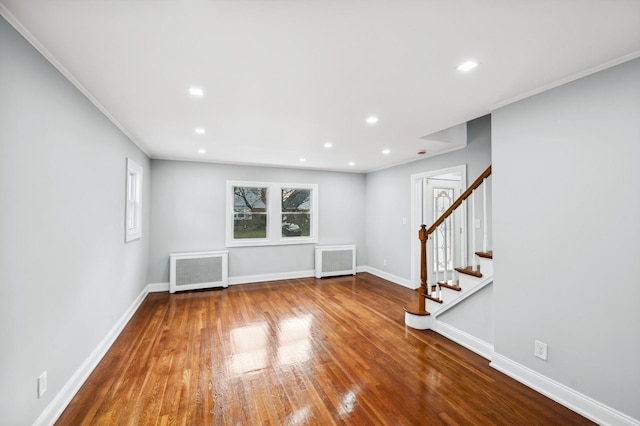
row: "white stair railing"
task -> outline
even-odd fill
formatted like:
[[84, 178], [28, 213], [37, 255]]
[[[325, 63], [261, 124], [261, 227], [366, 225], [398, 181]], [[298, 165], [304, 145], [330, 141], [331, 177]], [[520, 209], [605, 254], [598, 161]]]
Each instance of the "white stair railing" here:
[[487, 179], [489, 178], [484, 178], [482, 186], [483, 196], [483, 248], [482, 252], [488, 252], [488, 224], [487, 217], [488, 219], [487, 210]]

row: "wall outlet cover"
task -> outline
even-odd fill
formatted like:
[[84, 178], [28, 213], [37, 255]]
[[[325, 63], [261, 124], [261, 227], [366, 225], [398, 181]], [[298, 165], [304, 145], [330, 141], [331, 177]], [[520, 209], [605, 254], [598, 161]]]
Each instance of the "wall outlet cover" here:
[[546, 361], [547, 359], [547, 344], [536, 340], [534, 346], [534, 355], [537, 357]]

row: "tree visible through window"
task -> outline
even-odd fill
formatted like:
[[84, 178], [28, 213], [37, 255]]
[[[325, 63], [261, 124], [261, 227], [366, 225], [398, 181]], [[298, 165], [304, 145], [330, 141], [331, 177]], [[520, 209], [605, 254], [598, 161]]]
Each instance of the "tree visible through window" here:
[[268, 188], [264, 187], [241, 187], [233, 187], [234, 199], [233, 203], [234, 207], [234, 218], [233, 239], [258, 238], [267, 238], [267, 222]]
[[317, 230], [317, 200], [318, 186], [314, 184], [285, 184], [261, 182], [227, 181], [228, 204], [227, 217], [227, 246], [250, 246], [305, 243], [314, 243], [318, 241]]
[[282, 205], [281, 209], [282, 215], [282, 236], [287, 237], [310, 236], [311, 214], [310, 216], [311, 196], [311, 189], [299, 189], [283, 188], [281, 192], [281, 197]]

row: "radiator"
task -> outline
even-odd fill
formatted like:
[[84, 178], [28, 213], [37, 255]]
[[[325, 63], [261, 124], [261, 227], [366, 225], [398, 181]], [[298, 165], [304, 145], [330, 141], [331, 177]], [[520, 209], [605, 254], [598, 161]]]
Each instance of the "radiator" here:
[[170, 293], [178, 291], [199, 289], [215, 287], [228, 287], [228, 250], [217, 251], [186, 253], [176, 253], [170, 255], [170, 281], [169, 285]]
[[356, 275], [356, 245], [337, 245], [335, 246], [315, 246], [315, 278], [342, 275]]

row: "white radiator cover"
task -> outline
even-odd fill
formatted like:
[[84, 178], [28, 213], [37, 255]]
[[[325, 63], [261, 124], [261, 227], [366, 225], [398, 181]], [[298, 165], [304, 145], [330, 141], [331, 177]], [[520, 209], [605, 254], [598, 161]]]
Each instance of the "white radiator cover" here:
[[343, 275], [356, 275], [356, 245], [335, 245], [333, 246], [315, 246], [315, 278]]
[[169, 286], [170, 294], [179, 291], [218, 287], [228, 287], [228, 250], [222, 250], [216, 251], [185, 253], [178, 253], [170, 254], [170, 279]]

